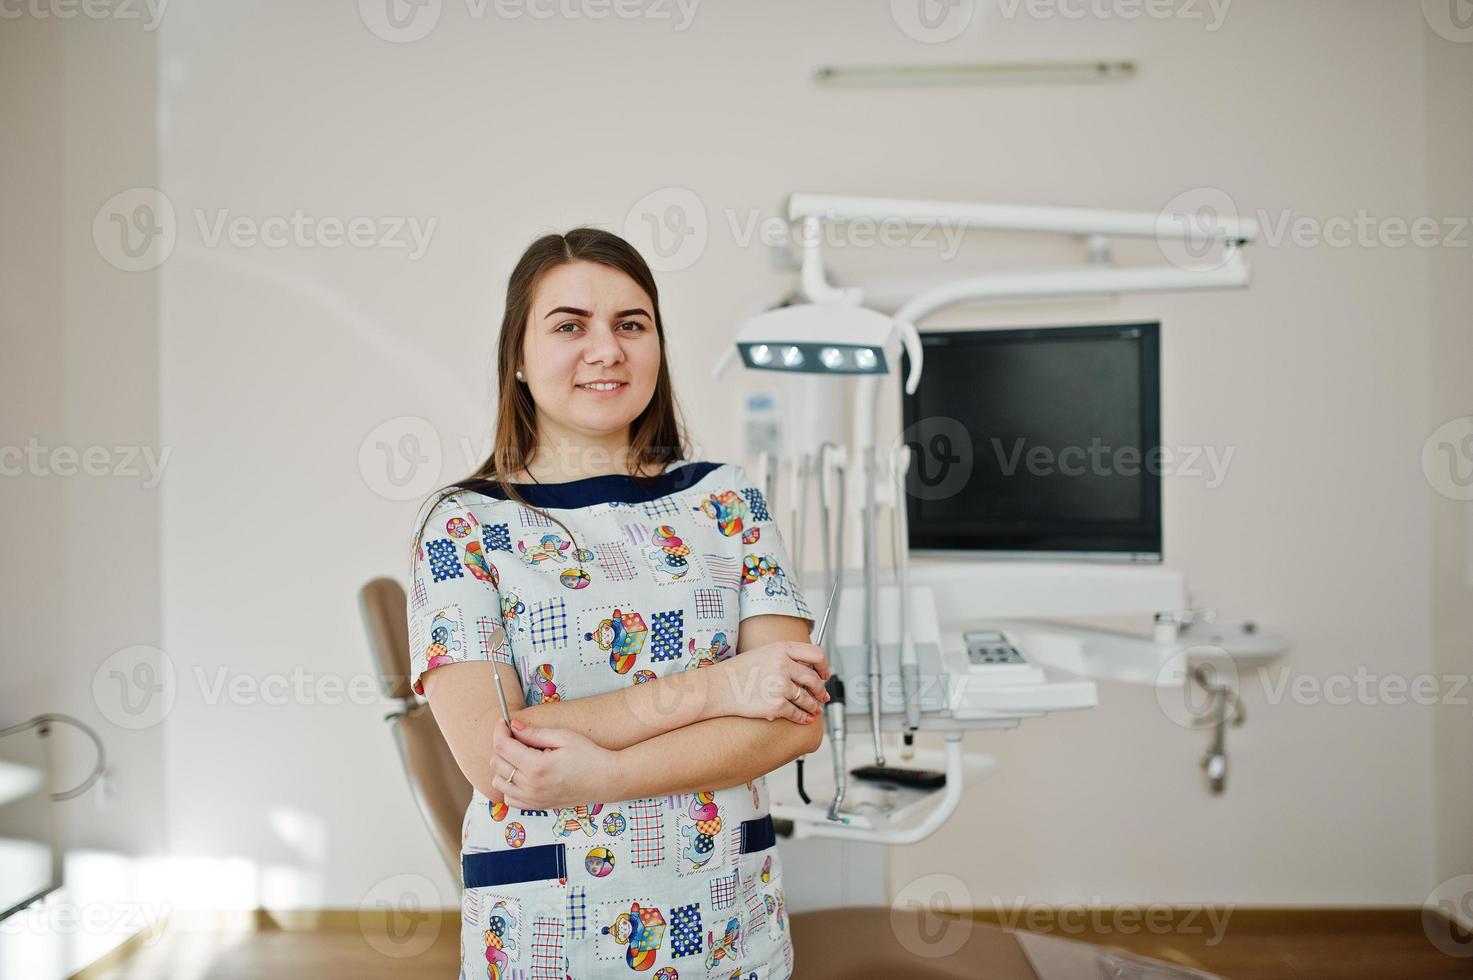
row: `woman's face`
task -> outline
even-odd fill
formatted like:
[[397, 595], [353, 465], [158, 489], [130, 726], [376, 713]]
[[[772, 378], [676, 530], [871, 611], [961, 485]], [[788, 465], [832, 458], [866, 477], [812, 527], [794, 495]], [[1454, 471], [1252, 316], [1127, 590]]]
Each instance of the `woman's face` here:
[[[599, 436], [623, 432], [650, 402], [657, 381], [661, 351], [653, 320], [653, 304], [640, 285], [619, 270], [595, 262], [579, 261], [557, 266], [543, 275], [535, 289], [522, 351], [522, 370], [542, 424], [551, 436]], [[617, 383], [611, 390], [598, 390], [587, 385], [605, 380]]]

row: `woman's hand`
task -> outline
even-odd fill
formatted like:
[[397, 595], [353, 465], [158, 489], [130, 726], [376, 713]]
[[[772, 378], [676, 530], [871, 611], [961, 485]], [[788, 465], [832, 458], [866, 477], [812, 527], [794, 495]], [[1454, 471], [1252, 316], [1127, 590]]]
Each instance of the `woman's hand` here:
[[519, 719], [513, 719], [511, 732], [504, 721], [497, 720], [493, 734], [492, 787], [501, 793], [506, 804], [524, 809], [546, 809], [600, 801], [605, 798], [610, 773], [614, 772], [616, 752], [604, 748], [580, 733], [570, 729], [529, 726]]
[[830, 674], [825, 651], [820, 647], [806, 642], [782, 640], [755, 647], [717, 663], [712, 678], [716, 691], [715, 696], [723, 714], [767, 720], [785, 719], [801, 724], [812, 723], [821, 717], [822, 704], [830, 699], [823, 686]]

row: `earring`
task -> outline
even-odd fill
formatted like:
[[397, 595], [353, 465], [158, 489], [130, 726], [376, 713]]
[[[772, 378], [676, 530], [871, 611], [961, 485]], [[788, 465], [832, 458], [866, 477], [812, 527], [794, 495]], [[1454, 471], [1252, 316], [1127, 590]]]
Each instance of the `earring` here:
[[515, 373], [516, 379], [520, 381], [525, 380], [522, 370], [518, 369]]

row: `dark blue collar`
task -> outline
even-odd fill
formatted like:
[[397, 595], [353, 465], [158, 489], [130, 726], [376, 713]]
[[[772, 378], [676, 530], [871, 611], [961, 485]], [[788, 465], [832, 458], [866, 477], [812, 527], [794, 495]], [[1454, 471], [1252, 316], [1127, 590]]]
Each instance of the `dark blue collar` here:
[[[523, 499], [534, 507], [568, 509], [607, 503], [644, 503], [692, 487], [722, 463], [705, 461], [683, 463], [661, 474], [649, 477], [614, 474], [595, 476], [567, 482], [548, 484], [537, 483], [512, 485]], [[455, 486], [496, 499], [508, 499], [500, 485], [489, 479], [475, 479], [459, 482]]]

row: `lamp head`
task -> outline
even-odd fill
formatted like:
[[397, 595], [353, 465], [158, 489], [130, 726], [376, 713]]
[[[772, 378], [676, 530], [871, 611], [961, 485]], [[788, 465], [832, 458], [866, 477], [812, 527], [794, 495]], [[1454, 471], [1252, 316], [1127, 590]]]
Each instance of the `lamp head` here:
[[744, 363], [750, 369], [816, 374], [886, 374], [889, 370], [888, 346], [894, 338], [895, 323], [890, 316], [862, 307], [836, 303], [804, 303], [769, 310], [749, 320], [739, 330], [734, 343]]

